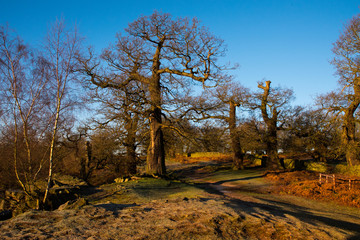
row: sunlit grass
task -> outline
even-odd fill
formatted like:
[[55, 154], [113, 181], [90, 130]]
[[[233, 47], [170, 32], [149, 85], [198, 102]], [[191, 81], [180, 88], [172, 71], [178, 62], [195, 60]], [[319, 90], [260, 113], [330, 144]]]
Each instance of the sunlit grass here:
[[107, 193], [98, 199], [93, 200], [94, 203], [105, 202], [110, 202], [118, 204], [139, 203], [144, 203], [155, 200], [168, 200], [176, 198], [191, 198], [202, 197], [204, 194], [204, 190], [198, 188], [193, 185], [174, 180], [169, 180], [153, 178], [144, 177], [137, 180], [132, 180], [127, 182], [107, 184], [100, 187]]
[[221, 170], [204, 178], [203, 180], [211, 182], [228, 182], [234, 183], [239, 181], [243, 183], [251, 179], [251, 181], [263, 181], [261, 177], [263, 175], [263, 171], [261, 170], [255, 170], [251, 169], [245, 170], [234, 170], [228, 169], [230, 170]]
[[185, 163], [194, 163], [198, 162], [215, 161], [227, 161], [231, 160], [231, 154], [228, 154], [216, 152], [198, 152], [194, 153], [190, 153], [192, 154], [189, 156], [186, 154], [177, 154], [176, 157], [170, 159], [170, 161]]
[[218, 152], [196, 152], [191, 154], [191, 157], [197, 158], [206, 157], [217, 157], [217, 158], [221, 157], [225, 157], [230, 155], [231, 154], [226, 154]]

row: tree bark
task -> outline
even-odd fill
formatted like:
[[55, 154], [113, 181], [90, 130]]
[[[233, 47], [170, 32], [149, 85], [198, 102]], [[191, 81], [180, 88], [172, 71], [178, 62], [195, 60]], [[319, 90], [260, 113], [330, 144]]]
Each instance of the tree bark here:
[[355, 131], [356, 133], [355, 123], [355, 119], [354, 114], [358, 107], [360, 103], [360, 85], [354, 85], [354, 98], [347, 109], [346, 108], [345, 113], [343, 117], [342, 136], [342, 141], [345, 148], [346, 159], [349, 166], [360, 165], [360, 160], [358, 155], [359, 153], [359, 145], [357, 141], [356, 142], [356, 138]]
[[150, 174], [164, 175], [166, 173], [165, 164], [165, 160], [164, 141], [162, 129], [161, 109], [153, 105], [150, 117], [150, 144], [147, 159], [147, 173]]
[[267, 168], [272, 170], [279, 169], [280, 167], [280, 163], [278, 155], [278, 151], [277, 146], [278, 148], [277, 133], [277, 120], [278, 114], [276, 106], [272, 106], [272, 115], [270, 119], [267, 109], [268, 101], [268, 97], [270, 93], [270, 87], [271, 81], [265, 81], [266, 85], [265, 86], [259, 85], [259, 88], [262, 88], [264, 91], [262, 98], [260, 109], [261, 109], [262, 116], [267, 127], [265, 140], [266, 142], [268, 159], [267, 160], [266, 166]]
[[151, 102], [150, 121], [150, 145], [148, 150], [147, 163], [147, 173], [149, 174], [164, 175], [166, 172], [165, 164], [165, 160], [164, 139], [162, 129], [162, 114], [161, 107], [162, 103], [161, 90], [161, 86], [160, 81], [161, 77], [159, 72], [160, 66], [160, 54], [162, 47], [164, 39], [158, 45], [155, 53], [153, 59], [152, 73], [152, 77], [149, 81], [149, 90]]
[[63, 88], [61, 94], [58, 90], [57, 95], [57, 105], [55, 119], [53, 130], [50, 147], [49, 162], [49, 166], [47, 183], [45, 192], [44, 197], [42, 201], [43, 206], [45, 206], [48, 200], [49, 193], [52, 181], [53, 174], [54, 158], [54, 154], [56, 137], [58, 129], [59, 119], [60, 118], [61, 102], [63, 94], [65, 88]]
[[267, 125], [266, 142], [268, 159], [266, 168], [273, 170], [281, 168], [280, 167], [280, 161], [278, 155], [278, 147], [277, 132], [277, 128], [276, 124], [277, 120], [277, 117], [272, 116], [272, 118], [268, 121]]
[[125, 170], [127, 175], [132, 175], [136, 174], [137, 170], [136, 155], [136, 134], [138, 121], [138, 117], [136, 116], [135, 115], [132, 119], [131, 116], [127, 116], [129, 117], [127, 118], [128, 122], [126, 125], [127, 134], [125, 142], [126, 150], [126, 170]]
[[233, 165], [235, 169], [242, 169], [244, 168], [243, 163], [243, 157], [240, 138], [237, 132], [236, 127], [236, 106], [233, 101], [230, 101], [229, 105], [230, 107], [229, 118], [228, 120], [230, 133], [231, 143], [233, 154]]

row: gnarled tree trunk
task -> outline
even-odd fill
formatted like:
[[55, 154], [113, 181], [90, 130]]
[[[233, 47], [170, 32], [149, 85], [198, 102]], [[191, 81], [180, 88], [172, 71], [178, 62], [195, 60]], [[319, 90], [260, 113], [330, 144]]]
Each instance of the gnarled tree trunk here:
[[162, 47], [164, 39], [159, 43], [153, 58], [152, 77], [149, 81], [149, 89], [151, 101], [150, 122], [150, 145], [148, 150], [147, 163], [147, 173], [150, 174], [163, 175], [166, 173], [165, 162], [165, 158], [164, 139], [162, 129], [162, 113], [161, 109], [162, 101], [161, 90], [161, 86], [160, 81], [161, 77], [159, 73], [160, 65], [160, 54]]
[[159, 108], [155, 108], [152, 112], [150, 118], [150, 145], [148, 150], [147, 163], [147, 173], [150, 174], [164, 175], [166, 173], [165, 164], [165, 160], [164, 141], [162, 129], [161, 111]]
[[266, 81], [266, 86], [259, 85], [259, 89], [260, 88], [264, 90], [262, 97], [260, 109], [262, 114], [263, 119], [266, 125], [266, 133], [265, 140], [267, 148], [266, 150], [268, 156], [266, 166], [269, 169], [274, 170], [280, 168], [280, 161], [278, 155], [277, 127], [278, 113], [277, 108], [273, 105], [271, 109], [272, 111], [272, 115], [270, 119], [269, 115], [267, 111], [268, 101], [268, 97], [270, 93], [270, 87], [271, 81]]
[[349, 106], [345, 111], [345, 113], [343, 117], [342, 136], [342, 141], [345, 148], [346, 159], [349, 166], [360, 165], [359, 152], [359, 148], [360, 150], [359, 144], [356, 139], [355, 132], [355, 119], [354, 114], [358, 107], [360, 103], [360, 85], [355, 85], [354, 88], [354, 95], [355, 95], [353, 100]]
[[[281, 168], [280, 167], [280, 161], [278, 155], [278, 149], [277, 128], [276, 124], [277, 120], [277, 116], [276, 115], [274, 116], [273, 114], [272, 118], [267, 121], [266, 126], [267, 124], [266, 139], [266, 143], [268, 159], [266, 165], [267, 168], [272, 170]], [[276, 112], [276, 107], [274, 111]]]
[[228, 120], [230, 133], [232, 152], [233, 150], [233, 164], [235, 169], [242, 169], [244, 168], [243, 163], [243, 157], [240, 138], [236, 128], [236, 106], [233, 101], [230, 101], [229, 106], [230, 104], [230, 109], [229, 118]]
[[129, 121], [126, 125], [127, 134], [125, 142], [126, 152], [126, 174], [131, 175], [132, 175], [136, 174], [137, 170], [136, 151], [136, 133], [138, 125], [138, 117], [135, 115], [132, 119], [130, 115], [127, 121]]

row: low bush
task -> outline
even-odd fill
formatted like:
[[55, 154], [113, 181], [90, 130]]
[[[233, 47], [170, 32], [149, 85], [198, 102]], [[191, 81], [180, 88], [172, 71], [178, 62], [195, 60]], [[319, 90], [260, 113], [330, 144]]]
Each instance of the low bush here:
[[305, 163], [306, 170], [316, 172], [322, 173], [326, 173], [328, 171], [328, 167], [326, 163], [322, 162], [309, 162]]
[[259, 158], [255, 158], [253, 161], [254, 166], [261, 166], [261, 159]]
[[342, 163], [335, 165], [333, 172], [335, 173], [349, 176], [353, 176], [360, 177], [360, 166], [348, 166], [347, 163]]
[[292, 170], [295, 168], [295, 160], [291, 159], [284, 159], [284, 163], [285, 169]]

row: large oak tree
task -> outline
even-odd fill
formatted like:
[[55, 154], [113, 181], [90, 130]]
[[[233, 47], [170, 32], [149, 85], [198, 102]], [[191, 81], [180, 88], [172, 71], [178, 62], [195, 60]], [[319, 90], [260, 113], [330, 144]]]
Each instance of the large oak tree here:
[[220, 102], [228, 106], [228, 115], [224, 114], [223, 116], [225, 120], [228, 124], [229, 131], [230, 133], [231, 147], [233, 154], [233, 162], [234, 168], [239, 169], [244, 169], [243, 162], [244, 158], [241, 143], [241, 139], [237, 127], [237, 123], [236, 108], [242, 106], [246, 105], [249, 98], [249, 89], [246, 88], [238, 83], [232, 82], [217, 88], [214, 92], [215, 97], [220, 100]]
[[195, 121], [213, 119], [222, 120], [228, 125], [227, 129], [229, 130], [231, 148], [233, 155], [233, 165], [235, 169], [243, 169], [243, 152], [241, 144], [241, 137], [238, 131], [236, 109], [239, 107], [244, 107], [249, 106], [250, 90], [237, 82], [230, 81], [215, 88], [204, 91], [201, 96], [192, 100], [192, 109], [195, 113], [193, 118]]
[[163, 129], [163, 118], [168, 110], [175, 110], [172, 102], [181, 90], [196, 82], [205, 85], [214, 85], [223, 80], [222, 75], [223, 66], [219, 63], [218, 58], [224, 56], [225, 48], [222, 40], [216, 37], [206, 28], [200, 25], [198, 20], [185, 18], [173, 18], [168, 14], [155, 12], [151, 15], [140, 17], [126, 28], [124, 33], [119, 33], [115, 44], [104, 51], [101, 57], [103, 61], [95, 61], [93, 57], [82, 61], [85, 73], [89, 76], [92, 83], [102, 87], [125, 87], [131, 81], [141, 82], [144, 86], [141, 90], [146, 91], [149, 108], [145, 113], [150, 123], [150, 142], [147, 159], [147, 173], [161, 175], [166, 174]]
[[266, 131], [264, 141], [266, 145], [266, 150], [268, 157], [267, 168], [272, 169], [280, 169], [280, 163], [278, 155], [278, 132], [284, 125], [281, 118], [284, 114], [289, 106], [290, 101], [293, 99], [293, 92], [291, 89], [276, 87], [278, 88], [271, 88], [271, 81], [267, 81], [258, 83], [258, 88], [262, 90], [256, 95], [254, 107], [260, 109], [262, 117], [266, 126]]
[[355, 132], [356, 132], [355, 123], [355, 114], [360, 104], [360, 15], [357, 15], [346, 25], [344, 31], [334, 45], [333, 52], [335, 56], [332, 62], [337, 71], [336, 73], [339, 77], [339, 82], [342, 88], [340, 92], [336, 94], [335, 100], [341, 98], [341, 101], [336, 101], [339, 103], [330, 107], [331, 110], [339, 110], [343, 113], [342, 118], [343, 122], [342, 129], [342, 143], [345, 148], [346, 158], [349, 165], [351, 166], [360, 164], [360, 160], [358, 156], [360, 148]]

